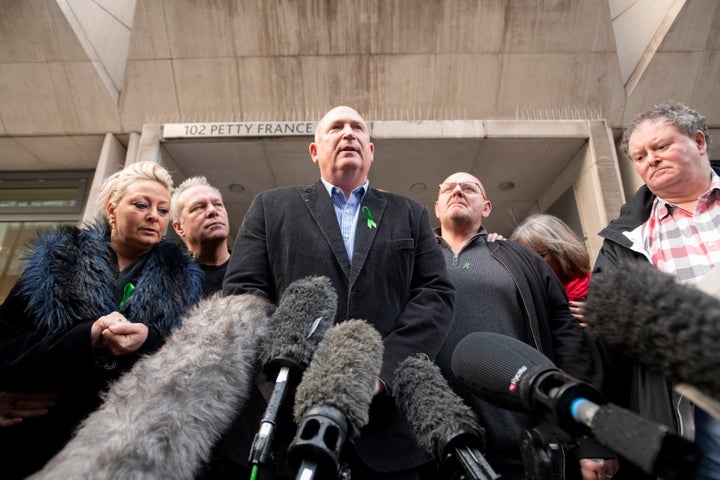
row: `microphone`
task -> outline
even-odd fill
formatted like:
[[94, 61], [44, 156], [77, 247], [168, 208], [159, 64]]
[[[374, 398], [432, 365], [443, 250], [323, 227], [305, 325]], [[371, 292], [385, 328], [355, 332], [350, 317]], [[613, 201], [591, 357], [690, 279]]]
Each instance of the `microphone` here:
[[209, 458], [212, 447], [245, 404], [255, 375], [254, 367], [259, 351], [258, 344], [267, 331], [272, 304], [253, 294], [223, 297], [217, 294], [201, 301], [183, 317], [181, 326], [174, 330], [160, 349], [152, 355], [140, 359], [129, 371], [110, 386], [103, 404], [83, 421], [73, 439], [32, 478], [48, 480], [75, 478], [192, 479], [204, 460]]
[[368, 423], [370, 406], [377, 378], [380, 372], [384, 348], [380, 334], [374, 327], [362, 320], [347, 320], [331, 328], [321, 342], [296, 391], [295, 397], [294, 416], [299, 426], [297, 433], [288, 450], [288, 460], [291, 466], [298, 471], [297, 480], [309, 480], [316, 477], [324, 479], [341, 477], [340, 458], [342, 448], [346, 441], [357, 436], [361, 428]]
[[264, 366], [264, 372], [268, 378], [275, 378], [275, 384], [250, 450], [249, 461], [255, 475], [259, 465], [268, 465], [271, 457], [274, 431], [279, 413], [289, 389], [299, 383], [302, 373], [310, 362], [315, 350], [335, 318], [337, 306], [337, 295], [328, 277], [305, 277], [291, 283], [283, 293], [273, 317], [270, 329], [260, 359]]
[[395, 397], [398, 407], [404, 414], [420, 447], [440, 464], [442, 478], [470, 478], [476, 480], [495, 479], [500, 478], [493, 470], [480, 452], [485, 447], [484, 428], [480, 426], [476, 415], [452, 390], [437, 366], [424, 354], [417, 354], [406, 358], [395, 371]]
[[626, 458], [647, 473], [670, 479], [685, 479], [695, 468], [701, 456], [695, 444], [673, 433], [666, 426], [649, 421], [632, 412], [611, 404], [599, 405], [599, 394], [591, 386], [578, 381], [556, 368], [548, 358], [530, 346], [512, 337], [485, 332], [474, 332], [458, 343], [451, 359], [452, 370], [457, 379], [479, 396], [502, 407], [520, 408], [559, 427], [574, 438], [585, 433], [591, 433], [600, 443]]
[[673, 277], [644, 262], [623, 262], [613, 269], [592, 276], [584, 313], [590, 333], [609, 344], [615, 345], [629, 356], [643, 364], [650, 370], [663, 375], [675, 383], [688, 383], [713, 398], [720, 399], [720, 348], [720, 300], [691, 286], [678, 283]]

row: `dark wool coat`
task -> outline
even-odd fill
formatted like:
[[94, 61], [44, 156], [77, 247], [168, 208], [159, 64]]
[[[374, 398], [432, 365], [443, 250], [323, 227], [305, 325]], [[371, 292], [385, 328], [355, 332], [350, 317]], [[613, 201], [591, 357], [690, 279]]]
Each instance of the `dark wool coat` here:
[[182, 314], [199, 300], [202, 290], [203, 272], [182, 248], [168, 241], [162, 241], [152, 249], [143, 268], [134, 278], [136, 288], [121, 311], [131, 322], [144, 322], [149, 328], [148, 339], [139, 351], [120, 357], [100, 354], [91, 348], [90, 333], [92, 323], [100, 317], [119, 309], [112, 296], [118, 272], [116, 256], [110, 247], [108, 225], [95, 225], [87, 228], [63, 227], [39, 237], [32, 246], [24, 272], [0, 308], [0, 390], [46, 390], [59, 392], [58, 405], [45, 416], [25, 420], [17, 425], [0, 429], [0, 451], [6, 459], [3, 463], [4, 477], [22, 476], [40, 467], [68, 441], [79, 421], [99, 405], [101, 391], [139, 358], [158, 349], [172, 329], [179, 325]]
[[[606, 373], [603, 389], [607, 400], [638, 413], [643, 417], [668, 426], [677, 431], [679, 424], [678, 399], [669, 382], [662, 375], [648, 371], [645, 366], [631, 358], [615, 346], [598, 341]], [[599, 234], [604, 240], [593, 270], [593, 275], [601, 274], [605, 270], [614, 269], [619, 262], [632, 260], [643, 262], [649, 262], [645, 256], [631, 249], [632, 243], [623, 233], [633, 230], [647, 221], [652, 213], [652, 206], [656, 196], [644, 184], [629, 201], [622, 206], [619, 217], [613, 220]], [[623, 478], [638, 480], [655, 478], [639, 471], [632, 465], [625, 462], [620, 469]], [[720, 175], [720, 168], [713, 167], [714, 171]]]
[[[369, 188], [361, 204], [370, 211], [377, 227], [369, 228], [365, 216], [359, 214], [352, 264], [348, 259], [333, 203], [323, 183], [319, 181], [310, 186], [275, 189], [261, 193], [254, 200], [240, 228], [224, 282], [225, 294], [259, 293], [275, 304], [292, 281], [308, 276], [320, 275], [329, 277], [338, 295], [336, 322], [354, 318], [368, 320], [382, 335], [384, 347], [384, 358], [380, 376], [391, 389], [397, 364], [413, 353], [422, 352], [435, 357], [451, 325], [454, 289], [448, 277], [444, 259], [432, 232], [427, 209], [410, 199]], [[354, 443], [364, 463], [378, 471], [392, 471], [414, 467], [427, 460], [416, 445], [407, 426], [396, 409], [393, 398], [387, 395], [378, 395], [372, 403], [369, 422]]]
[[[677, 431], [678, 427], [678, 418], [671, 386], [662, 375], [650, 372], [641, 364], [633, 360], [617, 348], [603, 342], [599, 342], [608, 374], [604, 387], [605, 394], [610, 401], [637, 412], [644, 417], [671, 427]], [[623, 233], [633, 230], [647, 221], [651, 214], [652, 206], [656, 197], [644, 184], [633, 197], [622, 207], [620, 215], [598, 234], [605, 239], [594, 267], [595, 275], [614, 268], [621, 260], [648, 262], [646, 257], [631, 249], [632, 243]]]
[[[662, 375], [650, 372], [641, 364], [633, 360], [619, 349], [602, 341], [598, 342], [607, 374], [603, 389], [607, 400], [636, 412], [645, 418], [664, 424], [677, 431], [678, 427], [678, 413], [674, 404], [672, 387]], [[634, 196], [622, 207], [620, 215], [598, 234], [605, 239], [593, 269], [593, 275], [600, 275], [603, 271], [613, 269], [622, 260], [632, 260], [642, 262], [649, 262], [646, 257], [630, 248], [633, 243], [622, 233], [632, 231], [650, 218], [653, 203], [656, 197], [644, 184]], [[631, 468], [632, 476], [622, 478], [646, 479], [655, 478], [635, 471], [631, 465], [624, 464], [623, 469]]]

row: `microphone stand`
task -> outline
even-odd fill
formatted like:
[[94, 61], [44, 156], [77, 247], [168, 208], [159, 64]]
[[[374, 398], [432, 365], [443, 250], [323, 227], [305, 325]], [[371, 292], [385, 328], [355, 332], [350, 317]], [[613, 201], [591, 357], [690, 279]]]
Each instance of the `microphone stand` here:
[[269, 466], [271, 461], [275, 429], [284, 401], [290, 390], [295, 388], [299, 382], [299, 376], [303, 369], [301, 365], [293, 359], [281, 357], [273, 360], [265, 366], [266, 375], [272, 376], [276, 371], [275, 384], [271, 396], [261, 421], [259, 429], [253, 440], [249, 456], [249, 462], [252, 468], [251, 479], [255, 480], [260, 468]]
[[[298, 470], [296, 480], [313, 480], [318, 473], [319, 465], [313, 461], [307, 460], [303, 460]], [[344, 465], [338, 468], [337, 476], [337, 480], [351, 480], [351, 474], [349, 468]]]
[[460, 474], [459, 479], [463, 479], [468, 478], [474, 480], [494, 480], [500, 478], [493, 470], [480, 452], [474, 448], [456, 448], [455, 455], [456, 460], [461, 464], [464, 470], [470, 477], [466, 477], [464, 472]]
[[289, 462], [291, 466], [299, 464], [296, 480], [311, 480], [316, 478], [320, 480], [349, 478], [350, 474], [349, 470], [340, 464], [340, 456], [342, 448], [348, 435], [348, 424], [344, 414], [336, 408], [331, 406], [314, 406], [309, 409], [303, 417], [298, 428], [296, 435], [287, 452]]
[[443, 450], [445, 451], [437, 458], [442, 459], [441, 464], [441, 470], [443, 478], [450, 478], [463, 480], [467, 479], [472, 480], [494, 480], [500, 478], [498, 474], [491, 467], [481, 452], [479, 447], [481, 444], [478, 434], [474, 429], [463, 425], [448, 441]]
[[554, 455], [561, 447], [566, 449], [575, 445], [574, 439], [558, 427], [548, 422], [542, 422], [533, 428], [524, 430], [520, 433], [520, 444], [522, 463], [528, 480], [559, 480], [563, 478], [561, 469], [553, 461]]

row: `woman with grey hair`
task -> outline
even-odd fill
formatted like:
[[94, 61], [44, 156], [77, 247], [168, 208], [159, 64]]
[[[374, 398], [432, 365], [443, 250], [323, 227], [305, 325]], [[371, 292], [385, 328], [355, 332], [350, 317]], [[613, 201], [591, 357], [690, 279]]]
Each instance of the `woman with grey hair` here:
[[[25, 269], [0, 309], [0, 387], [3, 403], [12, 408], [2, 410], [5, 417], [15, 417], [15, 423], [0, 429], [0, 450], [4, 454], [3, 478], [23, 478], [41, 467], [69, 440], [80, 421], [100, 404], [102, 391], [139, 358], [158, 349], [172, 330], [179, 325], [182, 314], [201, 297], [202, 272], [189, 255], [177, 245], [163, 238], [170, 220], [170, 197], [173, 185], [172, 178], [165, 168], [155, 162], [137, 162], [110, 176], [104, 183], [99, 199], [100, 218], [93, 224], [82, 228], [63, 226], [38, 237], [30, 249]], [[52, 392], [56, 399], [39, 417], [21, 413], [32, 409], [34, 398], [27, 392]]]
[[558, 218], [547, 214], [536, 214], [528, 217], [515, 229], [509, 240], [522, 244], [538, 253], [550, 266], [561, 281], [568, 297], [571, 311], [578, 320], [582, 320], [582, 302], [587, 295], [591, 274], [590, 259], [586, 247], [568, 225]]

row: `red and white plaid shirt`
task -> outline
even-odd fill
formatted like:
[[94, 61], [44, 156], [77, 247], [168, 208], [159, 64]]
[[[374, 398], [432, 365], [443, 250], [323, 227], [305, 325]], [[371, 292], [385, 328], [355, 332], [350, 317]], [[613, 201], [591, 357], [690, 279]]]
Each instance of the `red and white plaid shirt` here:
[[653, 263], [661, 271], [672, 274], [681, 282], [693, 283], [716, 265], [720, 265], [720, 177], [712, 171], [711, 187], [699, 197], [694, 214], [657, 197], [653, 204], [651, 215], [645, 223], [633, 232], [635, 239], [640, 234], [643, 249]]

